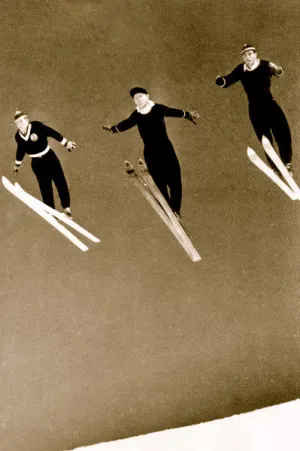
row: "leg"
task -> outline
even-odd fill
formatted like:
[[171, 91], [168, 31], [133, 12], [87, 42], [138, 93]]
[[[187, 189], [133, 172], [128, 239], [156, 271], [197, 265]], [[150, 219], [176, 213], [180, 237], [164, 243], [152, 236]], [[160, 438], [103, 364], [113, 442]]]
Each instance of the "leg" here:
[[70, 207], [70, 196], [68, 187], [64, 173], [60, 162], [58, 158], [54, 152], [51, 158], [52, 173], [52, 177], [58, 192], [60, 198], [61, 204], [64, 209]]
[[[265, 136], [269, 139], [270, 143], [273, 144], [273, 137], [271, 131], [271, 126], [269, 121], [270, 117], [270, 113], [266, 109], [259, 105], [254, 107], [249, 104], [249, 116], [256, 135], [260, 142], [262, 142], [262, 137]], [[278, 170], [276, 166], [266, 153], [265, 154], [266, 158], [271, 168], [277, 172]]]
[[149, 172], [152, 177], [154, 182], [159, 190], [166, 200], [172, 209], [170, 198], [168, 190], [167, 182], [161, 173], [148, 170], [150, 171]]
[[42, 196], [43, 202], [51, 208], [55, 208], [52, 184], [52, 179], [51, 175], [48, 171], [46, 165], [44, 165], [42, 159], [35, 158], [37, 159], [32, 159], [32, 169], [38, 181], [40, 190]]
[[180, 214], [181, 203], [182, 199], [182, 191], [181, 172], [179, 164], [177, 158], [172, 165], [171, 163], [168, 174], [168, 184], [170, 191], [170, 202], [172, 210], [177, 213]]
[[291, 134], [288, 122], [284, 113], [279, 105], [274, 101], [272, 106], [271, 115], [271, 122], [272, 132], [277, 143], [280, 155], [281, 158], [284, 164], [291, 163], [292, 155], [292, 141]]

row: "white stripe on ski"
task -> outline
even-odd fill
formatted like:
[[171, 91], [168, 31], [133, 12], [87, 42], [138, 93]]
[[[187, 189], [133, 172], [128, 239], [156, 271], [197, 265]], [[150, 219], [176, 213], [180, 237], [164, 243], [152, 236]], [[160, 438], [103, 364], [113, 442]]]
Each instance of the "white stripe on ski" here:
[[15, 188], [30, 200], [36, 204], [36, 206], [42, 209], [74, 229], [75, 230], [80, 233], [87, 238], [96, 243], [100, 242], [100, 239], [93, 235], [85, 229], [71, 219], [67, 217], [64, 213], [59, 212], [45, 204], [44, 203], [28, 193], [17, 183], [15, 183]]
[[287, 169], [281, 160], [279, 156], [268, 139], [264, 135], [262, 138], [262, 144], [265, 151], [280, 171], [293, 191], [295, 192], [297, 200], [298, 199], [300, 199], [300, 190], [297, 184], [293, 178], [289, 173]]
[[125, 162], [125, 167], [126, 171], [133, 181], [135, 185], [146, 199], [159, 216], [169, 229], [173, 235], [179, 243], [187, 253], [193, 262], [196, 262], [202, 259], [196, 250], [196, 253], [190, 250], [182, 240], [182, 236], [178, 233], [178, 229], [174, 223], [170, 219], [158, 203], [143, 180], [138, 176], [130, 162]]
[[265, 163], [261, 159], [252, 148], [248, 147], [247, 149], [247, 153], [249, 158], [254, 165], [255, 165], [263, 172], [279, 187], [293, 200], [297, 200], [297, 196], [293, 190], [278, 177], [270, 167]]
[[160, 204], [167, 215], [176, 228], [186, 250], [194, 261], [198, 261], [202, 259], [201, 258], [187, 234], [182, 226], [180, 222], [176, 217], [173, 212], [166, 200], [157, 187], [152, 177], [151, 176], [145, 163], [142, 159], [139, 159], [138, 164], [139, 169], [142, 177], [145, 181], [149, 188], [152, 194], [157, 200]]
[[61, 233], [83, 252], [86, 252], [89, 248], [83, 243], [74, 235], [61, 224], [49, 213], [36, 206], [33, 202], [29, 201], [22, 193], [17, 191], [15, 187], [6, 177], [2, 176], [2, 182], [4, 186], [8, 191], [25, 204], [51, 225], [57, 230]]

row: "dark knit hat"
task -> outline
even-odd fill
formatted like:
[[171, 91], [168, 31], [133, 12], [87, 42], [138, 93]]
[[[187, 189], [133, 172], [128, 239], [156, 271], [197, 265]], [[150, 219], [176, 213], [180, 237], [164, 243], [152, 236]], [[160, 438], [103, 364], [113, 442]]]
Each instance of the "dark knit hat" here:
[[133, 98], [135, 94], [139, 93], [148, 94], [147, 90], [145, 88], [139, 87], [135, 87], [130, 90], [130, 96]]
[[27, 116], [28, 115], [24, 112], [20, 111], [16, 111], [15, 114], [14, 119], [15, 121], [21, 117], [23, 116]]
[[250, 44], [244, 44], [243, 49], [242, 47], [241, 55], [243, 55], [246, 51], [250, 51], [251, 50], [255, 52], [256, 52], [256, 50], [254, 46]]

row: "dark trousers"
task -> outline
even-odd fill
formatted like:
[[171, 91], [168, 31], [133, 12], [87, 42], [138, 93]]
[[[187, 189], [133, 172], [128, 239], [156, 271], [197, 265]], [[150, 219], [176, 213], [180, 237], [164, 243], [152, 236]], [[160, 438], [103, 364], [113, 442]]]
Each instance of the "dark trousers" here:
[[54, 182], [59, 195], [62, 207], [65, 208], [70, 207], [70, 196], [68, 186], [63, 171], [62, 167], [58, 158], [51, 148], [46, 155], [40, 157], [32, 158], [32, 169], [38, 181], [43, 201], [47, 205], [53, 208], [55, 208], [52, 183]]
[[[275, 100], [269, 100], [263, 103], [255, 104], [249, 103], [249, 114], [252, 125], [259, 140], [261, 141], [263, 135], [267, 137], [273, 145], [273, 136], [277, 144], [280, 156], [284, 164], [290, 163], [292, 158], [292, 140], [289, 125], [284, 113]], [[268, 161], [271, 167], [275, 168], [271, 159], [266, 155]]]
[[174, 152], [174, 155], [167, 157], [162, 158], [158, 161], [153, 162], [153, 159], [149, 159], [145, 154], [145, 161], [147, 165], [149, 172], [158, 188], [170, 206], [173, 211], [180, 213], [181, 204], [182, 198], [182, 191], [181, 172], [179, 162]]

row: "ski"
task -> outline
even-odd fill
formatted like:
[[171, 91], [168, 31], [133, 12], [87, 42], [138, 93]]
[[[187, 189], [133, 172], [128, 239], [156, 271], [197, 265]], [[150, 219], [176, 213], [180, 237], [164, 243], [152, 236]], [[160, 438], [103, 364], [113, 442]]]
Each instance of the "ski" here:
[[17, 183], [15, 183], [15, 187], [17, 191], [23, 194], [28, 200], [33, 202], [38, 207], [49, 213], [57, 219], [69, 226], [93, 242], [97, 243], [101, 240], [89, 232], [70, 218], [69, 218], [63, 213], [59, 212], [45, 204], [28, 193]]
[[2, 176], [2, 182], [4, 187], [13, 195], [35, 212], [68, 239], [77, 247], [82, 251], [85, 252], [88, 250], [88, 247], [60, 223], [48, 212], [44, 210], [39, 207], [33, 202], [29, 200], [22, 192], [17, 190], [15, 187], [6, 177]]
[[247, 154], [251, 162], [256, 166], [263, 172], [280, 188], [293, 200], [297, 200], [297, 196], [293, 190], [277, 176], [274, 172], [257, 154], [252, 148], [248, 147], [247, 150]]
[[293, 178], [290, 174], [277, 153], [268, 139], [264, 135], [262, 138], [262, 144], [265, 151], [270, 158], [277, 167], [291, 188], [295, 193], [296, 195], [296, 199], [300, 199], [300, 190], [297, 184]]
[[[166, 225], [177, 240], [187, 253], [193, 262], [201, 261], [201, 258], [180, 223], [174, 215], [174, 219], [167, 213], [162, 205], [163, 201], [159, 202], [158, 198], [160, 193], [153, 181], [150, 180], [145, 177], [138, 175], [132, 165], [129, 161], [125, 161], [125, 169], [128, 175], [139, 190]], [[141, 164], [139, 161], [139, 170], [143, 163], [145, 166], [141, 159]], [[148, 173], [151, 178], [150, 174]]]
[[196, 261], [201, 259], [198, 253], [190, 239], [180, 220], [177, 218], [166, 200], [157, 187], [152, 177], [151, 176], [145, 163], [142, 159], [139, 159], [138, 164], [139, 171], [143, 180], [145, 181], [155, 199], [158, 201], [164, 211], [170, 219], [176, 228], [181, 239], [184, 245]]
[[142, 178], [145, 182], [149, 188], [155, 198], [159, 203], [172, 222], [173, 222], [181, 228], [183, 228], [181, 221], [177, 218], [164, 197], [160, 191], [157, 187], [152, 177], [151, 176], [145, 163], [142, 159], [138, 159], [138, 166], [140, 174]]

